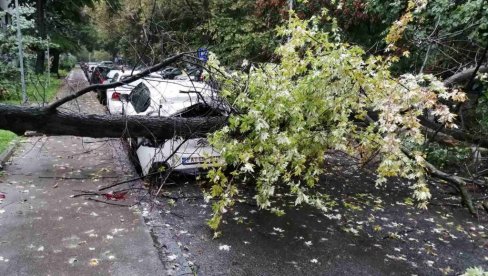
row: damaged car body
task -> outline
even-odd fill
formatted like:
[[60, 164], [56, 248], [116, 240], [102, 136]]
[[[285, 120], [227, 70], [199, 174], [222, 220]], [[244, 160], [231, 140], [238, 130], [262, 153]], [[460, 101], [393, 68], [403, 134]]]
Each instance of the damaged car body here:
[[[141, 81], [129, 94], [122, 97], [124, 115], [143, 116], [178, 117], [186, 118], [193, 117], [205, 117], [220, 116], [228, 114], [229, 108], [218, 95], [216, 90], [206, 83], [187, 80], [150, 79]], [[130, 140], [130, 145], [137, 157], [143, 176], [154, 175], [165, 172], [171, 171], [188, 174], [197, 174], [209, 167], [220, 163], [220, 153], [211, 146], [206, 138], [200, 134], [195, 133], [194, 137], [184, 139], [180, 137], [164, 140], [159, 140], [154, 138], [142, 137]]]

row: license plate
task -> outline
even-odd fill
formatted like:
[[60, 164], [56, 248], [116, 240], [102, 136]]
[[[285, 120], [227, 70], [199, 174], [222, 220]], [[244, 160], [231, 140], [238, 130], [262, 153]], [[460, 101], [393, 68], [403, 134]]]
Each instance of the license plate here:
[[219, 157], [210, 157], [208, 158], [200, 156], [193, 156], [189, 157], [183, 157], [182, 160], [182, 164], [186, 165], [191, 164], [199, 164], [207, 162], [210, 163], [218, 160]]

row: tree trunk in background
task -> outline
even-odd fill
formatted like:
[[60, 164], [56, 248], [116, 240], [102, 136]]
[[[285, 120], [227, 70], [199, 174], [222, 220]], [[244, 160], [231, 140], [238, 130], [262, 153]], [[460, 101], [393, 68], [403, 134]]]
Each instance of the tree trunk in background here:
[[[207, 23], [208, 22], [209, 22], [212, 16], [210, 2], [210, 0], [204, 0], [202, 1], [203, 17], [204, 15], [202, 25]], [[208, 32], [203, 32], [202, 41], [205, 44], [210, 44], [211, 38]]]
[[[36, 26], [39, 36], [43, 39], [47, 38], [46, 37], [45, 26], [45, 1], [47, 0], [36, 0]], [[36, 61], [35, 72], [39, 74], [43, 73], [45, 69], [45, 52], [44, 54], [45, 49], [40, 48], [38, 49], [37, 50], [37, 57]]]
[[211, 14], [210, 9], [210, 1], [208, 0], [203, 0], [202, 3], [203, 10], [207, 19], [209, 19]]
[[52, 56], [52, 62], [51, 66], [50, 71], [52, 74], [56, 74], [59, 78], [59, 67], [60, 55], [60, 51], [56, 49], [50, 49], [50, 52]]

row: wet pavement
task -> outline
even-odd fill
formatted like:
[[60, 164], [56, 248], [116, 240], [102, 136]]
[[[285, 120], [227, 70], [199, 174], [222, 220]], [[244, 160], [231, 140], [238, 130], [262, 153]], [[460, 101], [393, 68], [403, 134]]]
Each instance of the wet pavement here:
[[[392, 181], [382, 188], [376, 189], [374, 185], [375, 178], [373, 174], [356, 166], [343, 156], [332, 155], [327, 158], [329, 171], [320, 181], [321, 192], [329, 194], [329, 212], [325, 214], [312, 208], [293, 206], [294, 200], [284, 194], [276, 203], [285, 207], [286, 215], [279, 217], [265, 211], [260, 211], [254, 203], [250, 191], [242, 191], [248, 195], [244, 202], [239, 203], [227, 213], [221, 229], [222, 237], [215, 239], [205, 223], [210, 216], [212, 202], [205, 202], [197, 181], [190, 179], [181, 179], [179, 184], [165, 189], [166, 197], [159, 202], [164, 207], [160, 210], [162, 226], [158, 230], [179, 244], [183, 257], [197, 275], [460, 275], [467, 267], [479, 266], [488, 269], [488, 215], [481, 213], [479, 218], [472, 218], [464, 207], [458, 206], [459, 198], [450, 195], [445, 183], [433, 183], [432, 191], [434, 196], [429, 210], [420, 210], [414, 206], [411, 197], [411, 190], [405, 181]], [[439, 202], [447, 204], [439, 207]]]
[[[95, 190], [100, 187], [132, 176], [132, 168], [122, 161], [126, 158], [118, 139], [96, 139], [73, 137], [31, 137], [23, 139], [21, 145], [6, 167], [0, 180], [0, 192], [6, 195], [0, 204], [0, 275], [164, 275], [165, 266], [161, 262], [151, 236], [143, 221], [141, 213], [137, 207], [128, 208], [93, 201], [78, 197], [71, 197], [79, 190]], [[105, 111], [98, 103], [94, 95], [90, 94], [82, 97], [71, 105], [64, 108], [72, 111], [91, 113], [101, 113]], [[85, 84], [81, 71], [76, 69], [62, 89], [63, 95]]]

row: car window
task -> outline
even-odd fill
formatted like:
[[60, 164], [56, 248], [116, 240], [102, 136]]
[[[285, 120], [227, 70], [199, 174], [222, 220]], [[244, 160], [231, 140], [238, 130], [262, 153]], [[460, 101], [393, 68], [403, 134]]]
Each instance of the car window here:
[[109, 69], [111, 68], [103, 67], [102, 66], [101, 70], [103, 77], [106, 77], [111, 70]]
[[150, 97], [150, 92], [146, 85], [144, 83], [140, 83], [134, 88], [130, 94], [130, 101], [133, 106], [135, 111], [138, 113], [146, 111], [150, 105], [151, 98]]
[[111, 80], [111, 82], [116, 82], [119, 76], [119, 73], [116, 73]]

